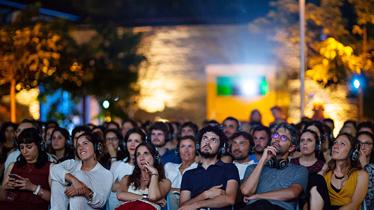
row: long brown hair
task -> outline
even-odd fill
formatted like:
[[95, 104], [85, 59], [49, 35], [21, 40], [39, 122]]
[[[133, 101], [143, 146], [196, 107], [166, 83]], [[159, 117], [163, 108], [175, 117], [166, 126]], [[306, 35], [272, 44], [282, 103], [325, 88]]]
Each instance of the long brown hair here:
[[136, 147], [135, 154], [135, 164], [134, 162], [135, 167], [133, 172], [129, 177], [129, 179], [127, 184], [128, 188], [132, 183], [134, 185], [135, 189], [138, 189], [140, 187], [141, 183], [140, 178], [141, 180], [141, 170], [138, 165], [137, 160], [137, 155], [138, 149], [142, 146], [146, 147], [147, 149], [151, 154], [152, 155], [154, 164], [153, 165], [157, 170], [159, 175], [158, 178], [159, 183], [162, 179], [165, 179], [165, 174], [163, 165], [161, 163], [160, 158], [156, 149], [153, 145], [149, 143], [143, 142]]
[[[345, 136], [349, 140], [351, 148], [347, 160], [348, 158], [348, 175], [349, 177], [351, 173], [357, 170], [363, 169], [360, 163], [358, 157], [356, 160], [352, 160], [351, 157], [355, 150], [358, 149], [355, 138], [349, 134], [347, 133], [340, 133], [335, 139], [335, 140], [342, 136]], [[328, 162], [328, 169], [332, 171], [336, 168], [336, 161], [332, 159]]]

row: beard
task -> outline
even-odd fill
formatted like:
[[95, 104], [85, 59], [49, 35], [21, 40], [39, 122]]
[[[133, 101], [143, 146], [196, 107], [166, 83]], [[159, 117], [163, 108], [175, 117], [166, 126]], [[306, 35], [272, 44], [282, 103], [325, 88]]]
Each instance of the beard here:
[[200, 155], [204, 158], [209, 159], [215, 158], [218, 154], [216, 151], [216, 153], [212, 153], [200, 151]]

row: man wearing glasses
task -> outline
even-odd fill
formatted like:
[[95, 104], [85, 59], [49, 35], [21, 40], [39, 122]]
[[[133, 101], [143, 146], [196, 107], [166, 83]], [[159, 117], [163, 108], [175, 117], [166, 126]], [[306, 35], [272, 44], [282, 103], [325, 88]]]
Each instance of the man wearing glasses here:
[[286, 123], [281, 123], [274, 128], [274, 131], [271, 137], [271, 146], [266, 147], [257, 165], [249, 165], [245, 174], [244, 181], [241, 186], [241, 191], [245, 197], [244, 199], [247, 205], [244, 209], [257, 209], [278, 210], [282, 209], [291, 210], [295, 209], [300, 195], [304, 192], [307, 186], [308, 178], [308, 172], [305, 167], [292, 164], [288, 160], [289, 155], [294, 151], [298, 142], [298, 137], [297, 130], [292, 126]]
[[198, 137], [198, 142], [200, 146], [201, 163], [194, 169], [185, 172], [182, 178], [180, 201], [180, 210], [189, 209], [211, 209], [230, 210], [235, 203], [239, 182], [239, 177], [238, 170], [234, 164], [230, 163], [223, 163], [220, 158], [224, 144], [227, 140], [225, 135], [218, 126], [209, 126], [200, 130]]

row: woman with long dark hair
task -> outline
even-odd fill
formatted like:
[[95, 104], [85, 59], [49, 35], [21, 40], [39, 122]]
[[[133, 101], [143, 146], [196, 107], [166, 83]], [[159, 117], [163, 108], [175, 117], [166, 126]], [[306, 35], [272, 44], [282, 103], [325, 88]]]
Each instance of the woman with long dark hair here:
[[359, 150], [355, 143], [354, 138], [350, 135], [345, 133], [341, 133], [336, 138], [333, 145], [331, 154], [331, 159], [328, 163], [328, 167], [323, 168], [327, 170], [322, 170], [322, 173], [326, 181], [331, 203], [331, 209], [336, 209], [359, 210], [365, 198], [368, 188], [368, 175], [366, 171], [362, 170], [359, 160]]
[[117, 198], [116, 194], [120, 189], [120, 182], [124, 176], [132, 174], [134, 168], [135, 152], [137, 146], [145, 141], [146, 134], [139, 128], [133, 128], [128, 131], [124, 139], [126, 148], [125, 150], [126, 156], [123, 160], [117, 161], [112, 162], [110, 170], [114, 177], [114, 181], [107, 205], [107, 210], [112, 210], [119, 206], [121, 203]]
[[34, 128], [29, 128], [22, 131], [17, 140], [18, 147], [21, 153], [14, 164], [11, 164], [5, 173], [3, 185], [3, 191], [5, 188], [5, 200], [0, 203], [0, 209], [7, 209], [48, 209], [50, 197], [50, 187], [48, 181], [50, 166], [47, 155], [41, 148], [42, 139], [38, 131]]
[[50, 153], [54, 155], [56, 158], [58, 163], [62, 162], [68, 159], [74, 159], [74, 152], [71, 146], [71, 144], [69, 144], [69, 132], [65, 129], [60, 127], [56, 127], [52, 132], [51, 137], [51, 142]]
[[132, 174], [123, 178], [121, 182], [122, 186], [121, 192], [117, 194], [117, 198], [125, 203], [116, 209], [122, 210], [127, 209], [134, 209], [134, 207], [138, 207], [140, 209], [160, 209], [161, 207], [158, 203], [162, 202], [169, 191], [171, 187], [171, 183], [165, 176], [164, 169], [154, 146], [148, 143], [142, 143], [136, 148], [135, 157], [135, 167]]

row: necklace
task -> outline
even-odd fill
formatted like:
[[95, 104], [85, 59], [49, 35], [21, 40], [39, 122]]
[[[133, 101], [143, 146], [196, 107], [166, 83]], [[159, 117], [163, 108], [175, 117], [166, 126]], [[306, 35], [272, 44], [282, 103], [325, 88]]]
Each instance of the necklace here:
[[337, 176], [334, 172], [334, 177], [339, 180], [343, 179], [345, 176], [346, 175], [340, 176], [342, 177]]

